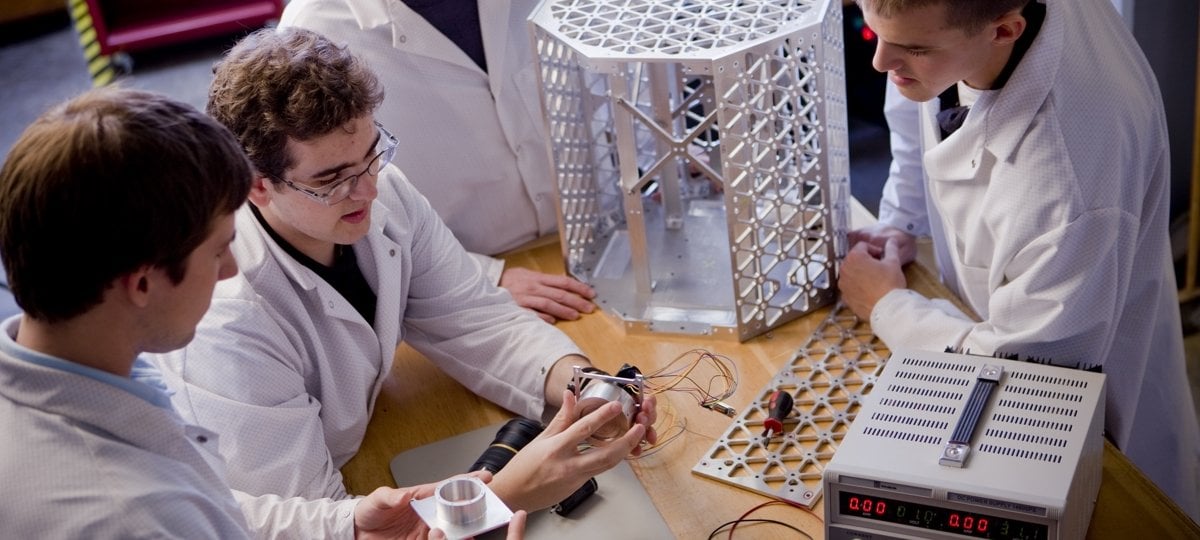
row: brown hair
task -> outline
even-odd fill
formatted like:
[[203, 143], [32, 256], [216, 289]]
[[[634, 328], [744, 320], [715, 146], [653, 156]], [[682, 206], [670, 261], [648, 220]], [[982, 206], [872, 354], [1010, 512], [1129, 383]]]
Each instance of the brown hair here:
[[881, 17], [887, 18], [914, 9], [941, 4], [946, 5], [946, 24], [952, 28], [958, 28], [970, 35], [977, 33], [989, 22], [1013, 10], [1022, 8], [1029, 2], [1038, 0], [856, 0], [864, 11], [870, 9]]
[[48, 322], [67, 320], [97, 305], [114, 280], [147, 265], [162, 268], [176, 284], [184, 279], [187, 258], [209, 235], [217, 217], [231, 213], [246, 200], [253, 172], [237, 141], [228, 130], [193, 107], [156, 93], [113, 87], [89, 91], [46, 112], [23, 132], [0, 171], [0, 248], [14, 297], [28, 316]]
[[208, 113], [229, 128], [239, 139], [252, 163], [260, 174], [277, 181], [292, 164], [292, 157], [285, 151], [288, 138], [306, 141], [325, 135], [355, 119], [373, 112], [383, 100], [383, 92], [376, 76], [363, 61], [316, 32], [298, 28], [258, 30], [241, 40], [214, 69], [215, 77], [209, 92]]

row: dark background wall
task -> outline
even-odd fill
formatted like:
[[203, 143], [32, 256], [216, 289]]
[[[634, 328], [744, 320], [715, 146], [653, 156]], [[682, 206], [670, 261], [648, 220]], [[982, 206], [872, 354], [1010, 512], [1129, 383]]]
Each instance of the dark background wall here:
[[1132, 22], [1132, 30], [1155, 72], [1162, 92], [1167, 118], [1170, 139], [1172, 182], [1172, 215], [1178, 215], [1187, 212], [1194, 144], [1198, 26], [1200, 19], [1200, 4], [1195, 0], [1120, 0], [1124, 17]]

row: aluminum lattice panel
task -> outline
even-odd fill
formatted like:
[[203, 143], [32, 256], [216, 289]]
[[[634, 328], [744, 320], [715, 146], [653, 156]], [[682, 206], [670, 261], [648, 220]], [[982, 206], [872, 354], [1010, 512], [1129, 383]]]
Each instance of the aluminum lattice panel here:
[[641, 53], [675, 55], [737, 46], [750, 41], [770, 36], [782, 31], [788, 23], [799, 20], [816, 2], [809, 0], [742, 1], [708, 0], [666, 2], [639, 0], [573, 0], [553, 3], [549, 11], [558, 24], [556, 33], [581, 44], [606, 50], [623, 55], [633, 55]]
[[834, 301], [836, 259], [844, 255], [848, 210], [848, 160], [840, 5], [830, 1], [751, 2], [600, 2], [547, 0], [530, 19], [559, 198], [559, 222], [567, 271], [597, 289], [597, 302], [632, 330], [733, 335], [744, 341]]
[[[849, 309], [839, 305], [820, 325], [784, 368], [777, 373], [767, 385], [693, 468], [694, 473], [773, 497], [788, 500], [811, 508], [821, 495], [823, 471], [856, 415], [863, 398], [873, 387], [889, 355], [888, 350], [872, 333], [867, 323], [859, 321]], [[795, 400], [794, 410], [784, 426], [785, 433], [765, 441], [761, 436], [770, 396], [777, 390], [789, 391]]]

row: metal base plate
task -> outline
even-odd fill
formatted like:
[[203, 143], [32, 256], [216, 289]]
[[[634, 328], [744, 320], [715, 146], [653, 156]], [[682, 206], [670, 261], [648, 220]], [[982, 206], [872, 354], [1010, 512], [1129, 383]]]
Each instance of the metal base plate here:
[[[839, 303], [783, 369], [779, 371], [759, 394], [693, 468], [694, 473], [772, 497], [785, 500], [811, 508], [820, 497], [822, 490], [822, 473], [859, 409], [861, 401], [873, 386], [889, 354], [882, 342], [872, 334], [868, 324], [859, 320], [850, 310]], [[784, 433], [767, 439], [762, 437], [764, 420], [768, 418], [768, 400], [776, 390], [789, 391], [794, 397], [794, 410], [784, 424]]]
[[437, 505], [436, 496], [412, 501], [411, 505], [425, 523], [431, 527], [441, 529], [448, 540], [457, 540], [467, 538], [493, 530], [506, 524], [512, 519], [513, 512], [484, 484], [483, 491], [486, 511], [480, 520], [464, 525], [456, 524], [440, 519], [437, 513]]

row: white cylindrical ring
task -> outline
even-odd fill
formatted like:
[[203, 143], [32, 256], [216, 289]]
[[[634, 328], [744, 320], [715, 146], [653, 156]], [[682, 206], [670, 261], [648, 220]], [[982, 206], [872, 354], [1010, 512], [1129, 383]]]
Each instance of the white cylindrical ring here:
[[438, 484], [435, 489], [436, 512], [438, 519], [444, 523], [456, 526], [465, 526], [482, 518], [486, 515], [486, 488], [482, 481], [474, 477], [456, 477], [444, 481]]

